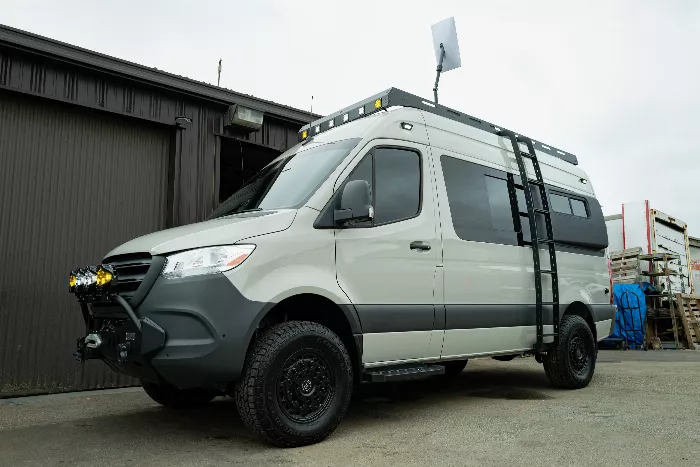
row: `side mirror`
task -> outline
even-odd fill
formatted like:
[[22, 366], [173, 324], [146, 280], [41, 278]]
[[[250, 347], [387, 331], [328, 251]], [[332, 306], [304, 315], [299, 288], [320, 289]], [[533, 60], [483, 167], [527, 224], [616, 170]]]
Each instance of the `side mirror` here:
[[373, 219], [373, 209], [371, 199], [371, 189], [369, 183], [364, 180], [354, 180], [347, 183], [342, 190], [340, 201], [340, 209], [334, 210], [334, 221], [337, 223], [345, 223], [351, 221], [357, 221], [361, 222]]

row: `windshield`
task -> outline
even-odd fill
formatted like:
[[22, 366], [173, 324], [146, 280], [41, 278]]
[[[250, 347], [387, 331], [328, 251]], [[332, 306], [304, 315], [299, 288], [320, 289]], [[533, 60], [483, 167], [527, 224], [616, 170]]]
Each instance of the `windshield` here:
[[309, 198], [336, 168], [339, 164], [359, 142], [359, 137], [305, 148], [301, 146], [298, 151], [270, 163], [219, 206], [209, 218], [217, 218], [245, 211], [277, 209], [297, 207]]

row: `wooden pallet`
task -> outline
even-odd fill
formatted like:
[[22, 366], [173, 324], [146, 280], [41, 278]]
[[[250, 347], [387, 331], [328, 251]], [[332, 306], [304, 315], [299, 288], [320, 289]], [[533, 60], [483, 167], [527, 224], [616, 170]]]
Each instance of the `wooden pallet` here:
[[623, 271], [628, 270], [638, 270], [640, 267], [640, 261], [636, 258], [626, 258], [612, 261], [611, 262], [611, 268], [613, 272]]
[[612, 279], [613, 284], [628, 284], [637, 283], [642, 280], [640, 273], [640, 263], [638, 256], [642, 253], [642, 249], [638, 247], [619, 251], [611, 252], [610, 255]]
[[627, 249], [620, 251], [615, 251], [610, 253], [610, 260], [613, 262], [630, 258], [636, 258], [643, 253], [641, 247], [637, 247], [635, 248]]
[[676, 298], [677, 304], [680, 314], [689, 348], [692, 349], [700, 350], [700, 296], [696, 296], [677, 293]]

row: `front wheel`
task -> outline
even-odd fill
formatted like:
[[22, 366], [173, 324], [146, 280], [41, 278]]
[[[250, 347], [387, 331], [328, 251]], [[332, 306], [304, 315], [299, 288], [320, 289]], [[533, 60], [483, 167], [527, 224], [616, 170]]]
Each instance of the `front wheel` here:
[[590, 328], [587, 323], [582, 317], [575, 315], [567, 315], [562, 319], [559, 331], [560, 340], [557, 347], [550, 349], [544, 357], [543, 361], [546, 374], [552, 386], [564, 389], [578, 389], [586, 387], [590, 382], [594, 374], [596, 361], [596, 343]]
[[317, 323], [302, 321], [291, 321], [278, 324], [265, 331], [254, 343], [247, 357], [241, 381], [236, 387], [235, 396], [239, 412], [244, 423], [259, 436], [274, 445], [285, 447], [294, 447], [308, 445], [322, 441], [334, 431], [346, 413], [352, 393], [353, 377], [351, 361], [344, 344], [331, 330]]

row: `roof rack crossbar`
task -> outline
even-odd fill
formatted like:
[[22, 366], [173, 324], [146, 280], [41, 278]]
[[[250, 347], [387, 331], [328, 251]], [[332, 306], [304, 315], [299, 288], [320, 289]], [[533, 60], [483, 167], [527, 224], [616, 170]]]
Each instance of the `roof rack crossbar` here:
[[[396, 88], [390, 88], [344, 109], [312, 122], [302, 127], [298, 134], [301, 141], [342, 124], [347, 123], [388, 108], [398, 106], [413, 108], [444, 117], [496, 135], [508, 130], [500, 125], [496, 125], [406, 92]], [[547, 154], [575, 165], [579, 164], [576, 156], [552, 146], [530, 138], [537, 151]], [[528, 137], [519, 133], [514, 132], [518, 138], [524, 139]]]

